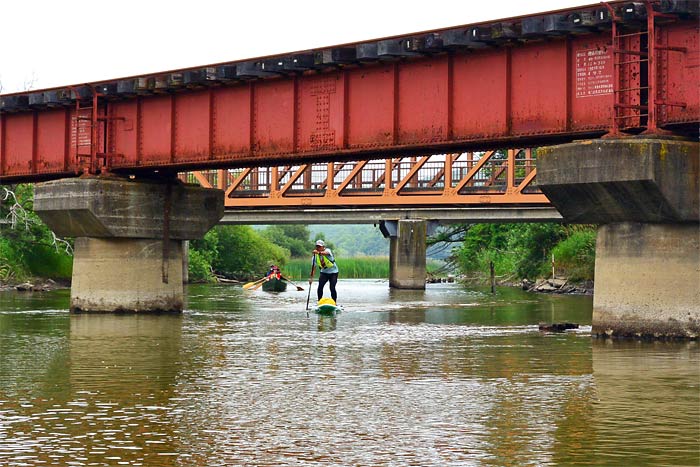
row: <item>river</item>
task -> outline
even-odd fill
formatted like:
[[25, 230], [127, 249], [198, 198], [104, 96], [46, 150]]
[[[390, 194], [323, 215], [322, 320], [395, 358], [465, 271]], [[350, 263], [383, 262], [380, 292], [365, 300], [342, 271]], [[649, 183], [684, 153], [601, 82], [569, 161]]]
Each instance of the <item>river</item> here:
[[[502, 287], [494, 297], [485, 289], [466, 288], [456, 284], [429, 284], [426, 291], [390, 291], [385, 280], [340, 280], [338, 288], [344, 311], [334, 319], [305, 313], [307, 292], [267, 293], [220, 285], [189, 285], [186, 310], [181, 316], [69, 315], [67, 290], [42, 293], [0, 292], [0, 466], [525, 466], [616, 465], [637, 466], [696, 466], [700, 464], [700, 350], [697, 342], [615, 342], [590, 338], [591, 297], [537, 295]], [[537, 322], [573, 321], [582, 327], [562, 334], [541, 333]]]

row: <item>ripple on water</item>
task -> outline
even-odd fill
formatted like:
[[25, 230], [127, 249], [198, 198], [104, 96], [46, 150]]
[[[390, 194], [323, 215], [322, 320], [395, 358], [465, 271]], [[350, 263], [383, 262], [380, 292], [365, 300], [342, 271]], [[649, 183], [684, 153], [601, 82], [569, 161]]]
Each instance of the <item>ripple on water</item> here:
[[[0, 422], [0, 465], [98, 465], [191, 466], [258, 465], [292, 466], [517, 465], [612, 465], [621, 462], [687, 465], [697, 457], [698, 375], [698, 346], [603, 346], [589, 338], [590, 299], [534, 297], [502, 290], [496, 297], [447, 285], [407, 294], [389, 292], [384, 281], [341, 281], [339, 292], [346, 310], [334, 320], [305, 314], [306, 294], [291, 291], [278, 295], [246, 292], [232, 287], [191, 287], [187, 313], [179, 317], [77, 317], [62, 313], [0, 313]], [[540, 334], [536, 323], [545, 320], [574, 320], [584, 325], [578, 330], [564, 334]]]

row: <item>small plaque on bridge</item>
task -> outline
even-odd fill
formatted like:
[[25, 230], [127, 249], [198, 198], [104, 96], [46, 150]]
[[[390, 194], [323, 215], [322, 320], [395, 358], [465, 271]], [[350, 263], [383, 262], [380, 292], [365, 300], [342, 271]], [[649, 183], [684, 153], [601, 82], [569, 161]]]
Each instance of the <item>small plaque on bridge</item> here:
[[583, 50], [576, 51], [576, 98], [591, 97], [610, 94], [613, 94], [613, 76], [612, 51], [606, 48]]

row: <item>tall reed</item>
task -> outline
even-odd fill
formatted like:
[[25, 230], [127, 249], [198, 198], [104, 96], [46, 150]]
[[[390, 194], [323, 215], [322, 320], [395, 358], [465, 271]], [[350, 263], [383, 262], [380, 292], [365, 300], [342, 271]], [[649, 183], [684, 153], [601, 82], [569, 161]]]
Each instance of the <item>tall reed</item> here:
[[[344, 278], [389, 278], [389, 257], [353, 257], [351, 258], [337, 258], [337, 264], [340, 272], [340, 276]], [[311, 256], [308, 258], [292, 258], [282, 269], [283, 274], [291, 279], [308, 279], [311, 269]]]
[[[385, 279], [389, 279], [389, 257], [385, 256], [375, 257], [361, 257], [338, 258], [337, 263], [341, 278], [366, 279], [372, 279], [376, 278]], [[293, 280], [298, 279], [308, 279], [311, 269], [311, 256], [308, 258], [292, 258], [282, 269], [283, 274]], [[439, 262], [432, 260], [428, 260], [428, 270], [436, 269], [440, 266]]]

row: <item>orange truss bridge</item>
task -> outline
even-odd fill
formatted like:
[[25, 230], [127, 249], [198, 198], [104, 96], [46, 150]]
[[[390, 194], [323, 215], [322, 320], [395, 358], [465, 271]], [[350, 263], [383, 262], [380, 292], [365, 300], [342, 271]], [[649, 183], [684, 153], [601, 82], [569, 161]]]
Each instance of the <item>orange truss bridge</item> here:
[[[420, 217], [453, 218], [462, 206], [471, 208], [471, 216], [481, 212], [473, 208], [516, 207], [523, 219], [541, 219], [544, 213], [547, 220], [559, 220], [559, 216], [536, 186], [536, 149], [525, 148], [422, 156], [396, 157], [387, 159], [246, 168], [235, 170], [221, 170], [181, 174], [181, 179], [193, 183], [225, 190], [225, 206], [228, 213], [236, 212], [243, 224], [252, 210], [268, 222], [299, 222], [301, 210], [307, 213], [337, 211], [334, 222], [343, 222], [345, 213], [358, 213], [354, 216], [346, 216], [347, 222], [372, 222], [381, 218], [378, 212], [424, 212]], [[288, 216], [285, 212], [292, 211], [297, 214]], [[512, 213], [504, 218], [512, 220]], [[227, 222], [234, 223], [230, 215]]]

